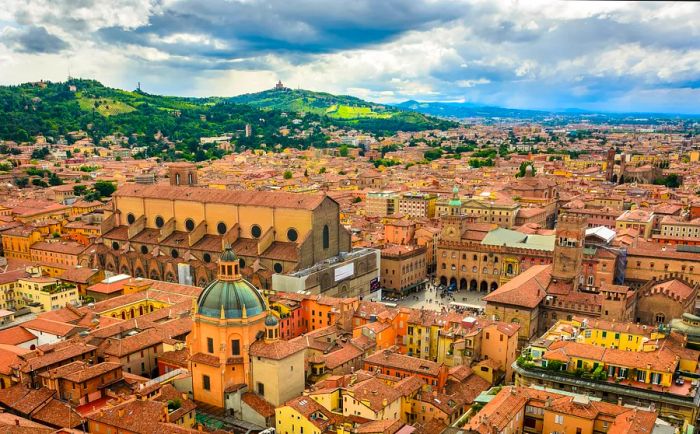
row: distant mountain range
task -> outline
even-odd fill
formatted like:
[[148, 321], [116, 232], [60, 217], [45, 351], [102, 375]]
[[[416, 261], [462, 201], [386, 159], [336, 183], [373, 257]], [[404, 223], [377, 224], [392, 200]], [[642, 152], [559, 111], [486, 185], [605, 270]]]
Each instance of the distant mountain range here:
[[481, 118], [492, 118], [528, 119], [537, 121], [561, 119], [569, 121], [576, 118], [585, 119], [592, 122], [605, 122], [612, 121], [639, 122], [651, 119], [661, 120], [666, 119], [700, 119], [700, 115], [657, 113], [625, 113], [599, 112], [575, 108], [547, 111], [543, 110], [517, 109], [486, 105], [468, 102], [421, 102], [410, 100], [395, 105], [395, 107], [407, 110], [413, 110], [428, 115], [454, 119]]

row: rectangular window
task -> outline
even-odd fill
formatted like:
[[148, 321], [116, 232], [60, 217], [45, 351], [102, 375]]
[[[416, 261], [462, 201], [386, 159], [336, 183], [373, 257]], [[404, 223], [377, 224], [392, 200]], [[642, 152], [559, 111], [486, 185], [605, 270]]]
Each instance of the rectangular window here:
[[555, 423], [558, 424], [563, 424], [564, 422], [564, 416], [562, 415], [555, 415], [554, 420]]
[[264, 384], [260, 382], [258, 382], [257, 385], [257, 390], [259, 395], [264, 396]]
[[232, 355], [235, 356], [239, 356], [240, 354], [240, 341], [237, 339], [231, 341]]
[[203, 389], [208, 391], [211, 390], [210, 377], [207, 375], [203, 375], [202, 378]]
[[211, 354], [215, 353], [214, 352], [214, 345], [213, 338], [209, 337], [207, 339], [207, 351]]

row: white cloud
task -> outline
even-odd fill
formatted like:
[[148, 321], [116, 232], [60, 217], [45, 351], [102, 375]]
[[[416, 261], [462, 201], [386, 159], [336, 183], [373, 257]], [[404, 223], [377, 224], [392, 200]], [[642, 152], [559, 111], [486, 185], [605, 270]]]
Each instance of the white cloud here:
[[[12, 83], [42, 79], [63, 80], [69, 69], [73, 75], [98, 79], [109, 85], [133, 88], [136, 81], [143, 81], [149, 91], [191, 95], [229, 95], [270, 88], [278, 78], [291, 86], [359, 96], [381, 102], [398, 102], [409, 98], [423, 100], [465, 100], [507, 105], [564, 107], [575, 106], [620, 107], [631, 105], [636, 96], [648, 108], [673, 106], [669, 98], [685, 101], [687, 108], [697, 92], [691, 85], [700, 81], [700, 21], [691, 18], [700, 15], [698, 3], [550, 2], [537, 0], [498, 2], [479, 0], [458, 5], [464, 16], [427, 22], [398, 14], [392, 23], [417, 23], [392, 35], [369, 37], [351, 27], [370, 20], [383, 21], [383, 16], [371, 16], [372, 8], [347, 4], [345, 17], [335, 10], [333, 20], [325, 19], [323, 10], [314, 11], [315, 19], [329, 27], [320, 27], [315, 20], [284, 17], [294, 6], [269, 10], [252, 0], [242, 2], [249, 14], [241, 18], [244, 30], [234, 26], [221, 28], [216, 7], [237, 7], [234, 0], [201, 0], [198, 10], [182, 10], [178, 28], [155, 27], [153, 23], [182, 8], [185, 0], [6, 0], [0, 10], [0, 27], [17, 32], [40, 26], [67, 44], [61, 53], [34, 55], [0, 44], [1, 82]], [[274, 30], [274, 39], [266, 40], [263, 32], [256, 34], [256, 23], [283, 26]], [[103, 31], [115, 28], [131, 30], [115, 41], [107, 42]], [[338, 42], [345, 33], [360, 41], [348, 47], [347, 41]], [[425, 3], [433, 8], [455, 6], [432, 1]], [[212, 21], [189, 26], [197, 12], [197, 19]], [[308, 0], [288, 0], [308, 7]], [[407, 9], [408, 13], [422, 13], [423, 9]]]

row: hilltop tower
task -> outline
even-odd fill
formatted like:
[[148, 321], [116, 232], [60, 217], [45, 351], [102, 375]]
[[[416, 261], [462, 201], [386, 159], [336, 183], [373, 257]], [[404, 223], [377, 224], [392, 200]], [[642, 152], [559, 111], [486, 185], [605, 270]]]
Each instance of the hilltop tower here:
[[577, 284], [582, 268], [583, 248], [585, 240], [586, 217], [564, 214], [560, 216], [556, 229], [556, 233], [553, 263], [552, 278], [562, 282]]

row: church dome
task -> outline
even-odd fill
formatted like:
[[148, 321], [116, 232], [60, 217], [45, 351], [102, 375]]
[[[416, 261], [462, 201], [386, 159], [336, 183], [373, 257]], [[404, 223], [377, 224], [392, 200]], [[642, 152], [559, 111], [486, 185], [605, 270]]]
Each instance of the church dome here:
[[271, 327], [277, 326], [279, 322], [278, 321], [278, 320], [274, 315], [270, 314], [268, 314], [265, 319], [265, 325]]
[[222, 310], [226, 319], [239, 319], [244, 317], [243, 312], [248, 317], [263, 313], [267, 308], [264, 299], [258, 290], [249, 282], [242, 278], [235, 280], [216, 280], [206, 287], [200, 295], [198, 302], [198, 313], [203, 316], [214, 318], [220, 318]]

